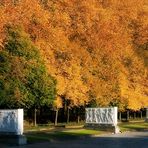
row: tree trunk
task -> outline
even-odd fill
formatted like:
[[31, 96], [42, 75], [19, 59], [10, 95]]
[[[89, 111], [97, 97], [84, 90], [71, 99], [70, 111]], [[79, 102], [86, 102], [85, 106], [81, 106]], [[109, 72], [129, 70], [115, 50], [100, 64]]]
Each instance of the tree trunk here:
[[129, 119], [129, 111], [127, 111], [127, 122]]
[[119, 113], [119, 120], [121, 121], [122, 120], [121, 113], [120, 111]]
[[81, 109], [77, 108], [77, 123], [81, 122], [80, 121], [80, 110]]
[[81, 122], [80, 121], [80, 116], [78, 114], [77, 123]]
[[56, 109], [55, 120], [55, 126], [57, 126], [58, 120], [58, 111], [60, 110]]
[[141, 120], [143, 117], [142, 110], [141, 112], [140, 110], [140, 114]]
[[37, 117], [37, 109], [35, 107], [34, 112], [34, 126], [38, 125], [37, 124], [36, 115]]
[[67, 123], [69, 123], [69, 108], [67, 108]]
[[134, 119], [136, 119], [136, 112], [134, 112]]

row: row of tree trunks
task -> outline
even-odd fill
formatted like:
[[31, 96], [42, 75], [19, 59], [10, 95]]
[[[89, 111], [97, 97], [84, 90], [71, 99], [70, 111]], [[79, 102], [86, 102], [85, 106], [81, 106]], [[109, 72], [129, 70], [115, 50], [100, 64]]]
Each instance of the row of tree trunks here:
[[[134, 119], [139, 118], [143, 119], [141, 118], [143, 118], [143, 114], [141, 110], [139, 113], [137, 118], [137, 113], [136, 112], [130, 113], [130, 111], [127, 111], [126, 114], [126, 120], [128, 120], [132, 118]], [[118, 118], [121, 122], [122, 118], [122, 114], [124, 113], [120, 112], [118, 114]]]
[[[63, 113], [66, 115], [66, 119], [67, 125], [69, 123], [70, 119], [70, 109], [71, 108], [67, 107], [66, 112]], [[56, 127], [58, 123], [58, 113], [59, 109], [56, 109], [55, 112], [55, 122], [54, 123]], [[80, 109], [76, 109], [77, 111], [77, 123], [79, 123], [81, 118], [80, 117], [79, 111], [78, 110]]]
[[[127, 121], [131, 119], [131, 118], [136, 119], [137, 117], [137, 116], [136, 112], [129, 113], [131, 112], [129, 111], [126, 112], [126, 117], [124, 112], [124, 116], [123, 118], [123, 113], [121, 112], [118, 113], [118, 118], [121, 122], [122, 119], [126, 119]], [[57, 126], [58, 124], [58, 117], [59, 111], [58, 107], [55, 111], [55, 118], [54, 125]], [[67, 125], [69, 123], [70, 119], [70, 108], [68, 107], [66, 111], [66, 117]], [[37, 110], [38, 109], [34, 108], [34, 126], [37, 126]], [[81, 118], [80, 115], [79, 109], [77, 107], [76, 111], [77, 117], [77, 123], [79, 123]], [[141, 110], [138, 114], [138, 118], [142, 118], [141, 119], [143, 118], [143, 114]]]

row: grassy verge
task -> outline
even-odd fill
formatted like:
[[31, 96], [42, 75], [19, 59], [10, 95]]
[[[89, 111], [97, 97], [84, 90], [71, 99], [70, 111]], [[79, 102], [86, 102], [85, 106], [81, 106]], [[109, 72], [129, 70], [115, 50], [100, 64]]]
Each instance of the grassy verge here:
[[[62, 124], [59, 124], [59, 127], [56, 127], [56, 128], [52, 125], [45, 125], [34, 127], [26, 127], [25, 132], [25, 136], [26, 134], [29, 143], [40, 142], [46, 141], [59, 140], [69, 140], [76, 139], [81, 137], [93, 135], [97, 135], [105, 133], [107, 133], [110, 131], [105, 131], [101, 129], [94, 130], [90, 129], [87, 129], [83, 128], [83, 124], [78, 124], [80, 125], [74, 124], [70, 124], [63, 127]], [[143, 122], [139, 121], [141, 122], [136, 121], [138, 122], [129, 122], [119, 123], [119, 126], [122, 132], [127, 131], [133, 131], [148, 130], [148, 123]]]
[[119, 126], [122, 132], [123, 130], [123, 132], [126, 131], [139, 131], [148, 130], [148, 123], [142, 122], [128, 122], [126, 123], [120, 123]]
[[92, 130], [86, 129], [80, 128], [82, 129], [58, 129], [46, 130], [38, 131], [30, 132], [26, 132], [25, 134], [27, 137], [29, 143], [36, 142], [50, 141], [57, 140], [71, 140], [79, 138], [86, 136], [94, 135], [98, 135], [104, 133], [103, 131], [96, 130]]
[[[25, 123], [25, 131], [39, 131], [47, 129], [48, 130], [55, 128], [54, 124], [53, 123], [47, 124], [40, 124], [42, 125], [38, 124], [37, 126], [33, 126], [31, 123], [31, 125], [27, 123], [26, 125]], [[57, 129], [59, 127], [69, 128], [73, 129], [71, 128], [82, 128], [84, 126], [85, 122], [84, 121], [79, 123], [75, 122], [69, 122], [68, 124], [66, 123], [58, 123]]]

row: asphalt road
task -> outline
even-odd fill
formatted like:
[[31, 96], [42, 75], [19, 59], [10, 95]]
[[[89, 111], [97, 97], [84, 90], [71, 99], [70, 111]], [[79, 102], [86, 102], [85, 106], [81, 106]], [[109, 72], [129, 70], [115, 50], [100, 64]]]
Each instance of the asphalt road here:
[[[75, 139], [59, 141], [53, 141], [49, 142], [32, 144], [23, 146], [13, 147], [11, 146], [8, 148], [148, 148], [148, 132], [127, 132], [125, 133], [117, 134], [113, 134], [97, 136], [90, 137], [78, 139], [77, 140]], [[9, 147], [2, 147], [1, 145], [1, 148], [7, 148]]]

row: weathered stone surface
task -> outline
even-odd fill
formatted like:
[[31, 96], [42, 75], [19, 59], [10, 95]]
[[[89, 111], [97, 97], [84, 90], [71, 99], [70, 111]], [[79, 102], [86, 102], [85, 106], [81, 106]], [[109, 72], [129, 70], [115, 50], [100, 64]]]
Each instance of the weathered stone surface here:
[[27, 139], [26, 138], [23, 134], [23, 109], [14, 109], [12, 110], [0, 110], [0, 143], [5, 143], [17, 145], [23, 145], [27, 143]]
[[108, 108], [86, 108], [86, 127], [90, 127], [95, 128], [99, 127], [108, 129], [108, 128], [112, 129], [114, 133], [119, 133], [120, 131], [119, 127], [117, 125], [117, 118], [118, 112], [117, 107], [110, 107]]
[[17, 135], [22, 135], [23, 133], [23, 109], [16, 109], [11, 110], [0, 110], [0, 134], [5, 134], [10, 135], [8, 134]]
[[86, 108], [86, 123], [95, 124], [106, 124], [117, 125], [117, 107], [113, 107], [111, 108]]

